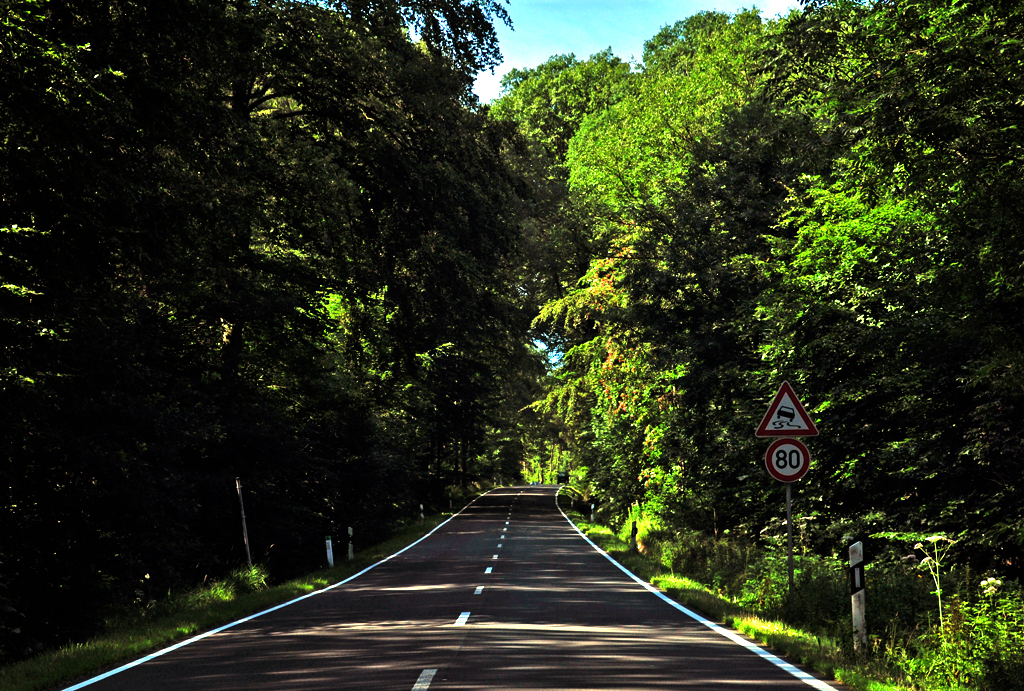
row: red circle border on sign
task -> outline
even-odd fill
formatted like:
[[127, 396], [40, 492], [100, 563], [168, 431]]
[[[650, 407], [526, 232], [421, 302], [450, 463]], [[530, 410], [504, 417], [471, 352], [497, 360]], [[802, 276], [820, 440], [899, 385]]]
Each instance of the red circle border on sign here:
[[[769, 446], [765, 456], [765, 464], [770, 475], [775, 479], [784, 483], [791, 483], [799, 480], [806, 474], [809, 469], [811, 457], [809, 451], [804, 443], [797, 439], [791, 438], [781, 438], [776, 440]], [[777, 448], [785, 444], [790, 444], [799, 448], [804, 455], [806, 462], [803, 468], [799, 473], [788, 476], [783, 475], [777, 472], [772, 462], [773, 454]]]

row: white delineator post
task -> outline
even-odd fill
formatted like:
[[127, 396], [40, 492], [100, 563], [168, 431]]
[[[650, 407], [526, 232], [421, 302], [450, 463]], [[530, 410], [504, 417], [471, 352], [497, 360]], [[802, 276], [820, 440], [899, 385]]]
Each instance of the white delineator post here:
[[348, 545], [348, 559], [353, 561], [354, 557], [354, 549], [352, 540], [353, 534], [353, 528], [350, 526], [348, 529], [349, 540]]
[[593, 523], [594, 521], [594, 512], [595, 504], [592, 503], [590, 507], [591, 511], [590, 518], [590, 522]]
[[424, 509], [423, 504], [419, 504], [420, 510], [420, 522], [423, 522], [425, 519], [424, 512], [423, 514]]
[[326, 549], [328, 562], [330, 568], [334, 568], [334, 562], [332, 544], [331, 536], [329, 534], [326, 538]]
[[865, 588], [863, 543], [858, 541], [849, 547], [852, 617], [855, 647], [859, 650], [865, 649], [867, 644], [867, 638], [865, 616]]

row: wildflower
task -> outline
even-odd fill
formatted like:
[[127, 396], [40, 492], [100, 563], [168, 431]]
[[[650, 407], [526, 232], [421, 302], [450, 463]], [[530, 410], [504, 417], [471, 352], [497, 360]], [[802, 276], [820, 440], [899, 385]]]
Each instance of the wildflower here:
[[1001, 585], [1001, 580], [993, 578], [982, 580], [981, 586], [984, 590], [984, 594], [991, 596], [995, 594]]

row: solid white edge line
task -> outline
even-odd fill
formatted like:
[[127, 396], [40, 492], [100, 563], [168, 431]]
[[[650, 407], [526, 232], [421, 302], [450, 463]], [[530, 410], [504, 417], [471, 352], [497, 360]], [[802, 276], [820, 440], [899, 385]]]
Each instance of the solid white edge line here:
[[834, 687], [799, 669], [755, 644], [690, 610], [667, 596], [652, 585], [644, 581], [631, 572], [593, 542], [574, 524], [558, 505], [557, 498], [561, 488], [555, 494], [557, 509], [569, 524], [587, 543], [630, 578], [674, 608], [722, 636], [758, 655], [803, 682], [820, 691], [835, 691]]
[[120, 673], [178, 649], [230, 628], [306, 599], [326, 592], [349, 582], [417, 545], [463, 512], [478, 499], [497, 488], [493, 488], [479, 497], [475, 498], [464, 507], [417, 540], [391, 555], [367, 567], [355, 574], [337, 583], [227, 624], [162, 649], [109, 671], [63, 689], [61, 691], [75, 691]]
[[416, 682], [412, 688], [412, 691], [427, 691], [431, 682], [438, 670], [436, 669], [424, 669], [421, 673]]

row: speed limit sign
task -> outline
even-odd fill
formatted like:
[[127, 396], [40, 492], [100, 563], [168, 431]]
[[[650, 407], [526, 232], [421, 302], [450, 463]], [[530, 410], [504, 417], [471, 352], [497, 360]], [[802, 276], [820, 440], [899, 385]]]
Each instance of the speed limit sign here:
[[770, 445], [765, 456], [765, 460], [768, 471], [773, 477], [781, 482], [788, 483], [800, 480], [808, 470], [810, 462], [810, 455], [806, 446], [800, 441], [796, 439], [783, 438], [777, 440]]

